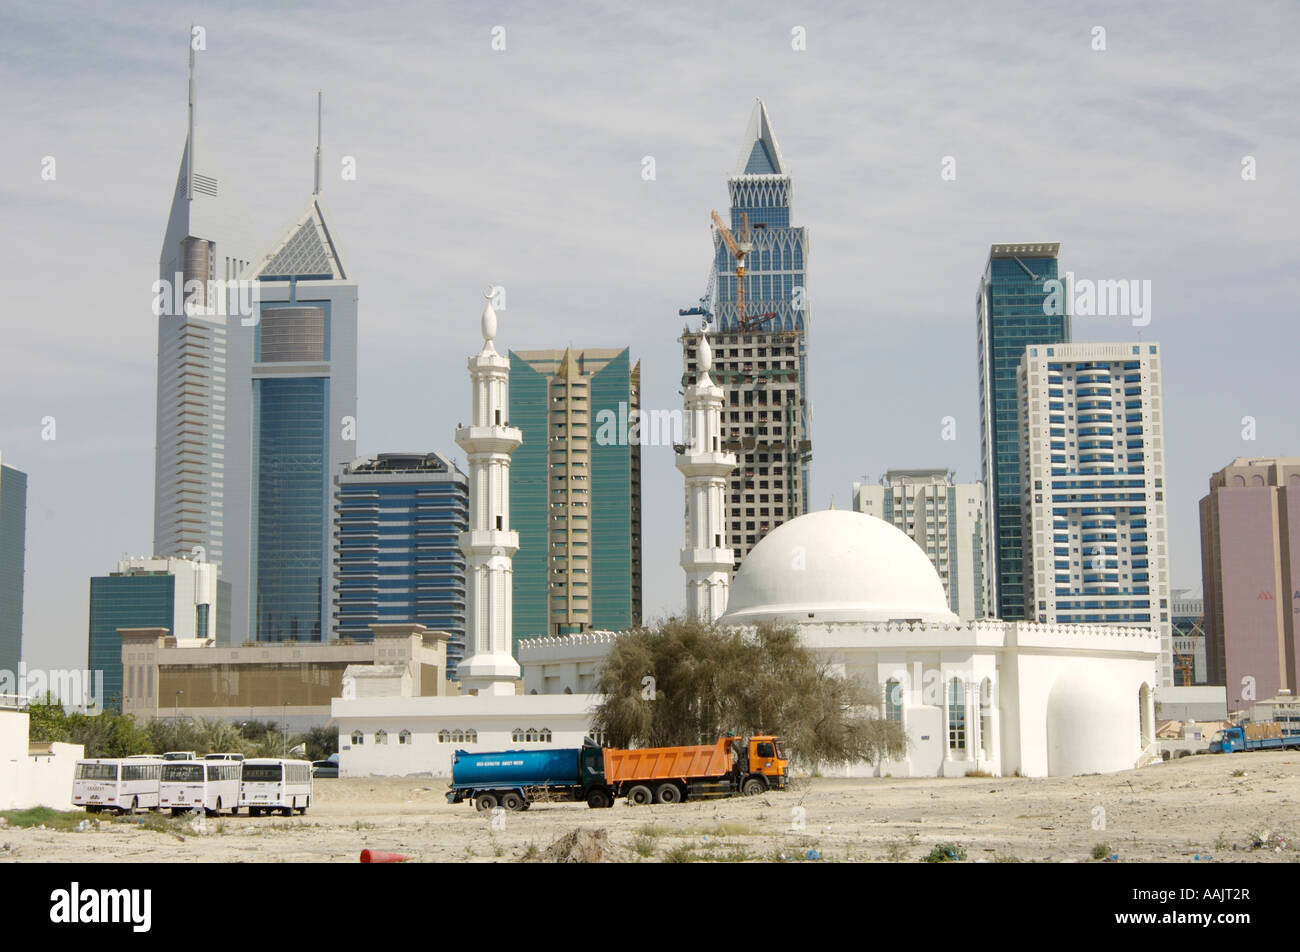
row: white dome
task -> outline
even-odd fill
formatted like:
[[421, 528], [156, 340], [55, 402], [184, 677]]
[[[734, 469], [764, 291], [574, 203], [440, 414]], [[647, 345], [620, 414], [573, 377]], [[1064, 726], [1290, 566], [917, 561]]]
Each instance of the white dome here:
[[878, 622], [915, 618], [929, 623], [952, 623], [958, 620], [949, 607], [941, 580], [924, 551], [902, 531], [876, 517], [850, 510], [827, 510], [806, 514], [779, 526], [758, 543], [742, 563], [733, 580], [724, 623], [847, 621]]

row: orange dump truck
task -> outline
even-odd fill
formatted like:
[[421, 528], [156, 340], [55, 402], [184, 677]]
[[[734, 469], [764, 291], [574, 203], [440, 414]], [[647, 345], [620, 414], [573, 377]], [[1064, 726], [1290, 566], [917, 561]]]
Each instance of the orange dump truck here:
[[788, 761], [782, 755], [777, 737], [764, 735], [749, 737], [723, 737], [712, 745], [635, 749], [604, 748], [604, 805], [611, 805], [617, 797], [626, 797], [630, 804], [677, 803], [683, 800], [758, 794], [771, 789], [786, 789]]

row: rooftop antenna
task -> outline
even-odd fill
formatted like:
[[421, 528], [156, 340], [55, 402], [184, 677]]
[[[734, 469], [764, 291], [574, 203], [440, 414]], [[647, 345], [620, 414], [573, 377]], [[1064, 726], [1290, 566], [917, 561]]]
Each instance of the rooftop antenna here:
[[322, 114], [322, 104], [323, 92], [318, 90], [317, 140], [314, 161], [314, 183], [313, 196], [319, 195], [320, 191], [321, 167], [321, 136]]
[[196, 146], [195, 137], [196, 115], [195, 68], [195, 54], [193, 26], [191, 24], [188, 43], [189, 47], [188, 62], [188, 134], [187, 167], [186, 173], [187, 177], [186, 193], [187, 201], [193, 201], [194, 161]]

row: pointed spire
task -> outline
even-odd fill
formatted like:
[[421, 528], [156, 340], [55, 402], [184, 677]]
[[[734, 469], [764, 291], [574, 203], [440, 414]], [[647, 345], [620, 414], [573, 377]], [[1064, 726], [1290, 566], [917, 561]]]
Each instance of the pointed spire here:
[[188, 129], [186, 163], [186, 197], [189, 202], [193, 200], [194, 169], [196, 146], [195, 136], [196, 122], [195, 50], [193, 26], [192, 23], [187, 39], [188, 51]]
[[319, 195], [321, 188], [321, 147], [322, 125], [322, 107], [323, 91], [318, 90], [317, 140], [314, 161], [314, 182], [313, 195]]
[[751, 174], [789, 175], [787, 170], [764, 103], [761, 99], [756, 99], [746, 131], [739, 157], [732, 177]]

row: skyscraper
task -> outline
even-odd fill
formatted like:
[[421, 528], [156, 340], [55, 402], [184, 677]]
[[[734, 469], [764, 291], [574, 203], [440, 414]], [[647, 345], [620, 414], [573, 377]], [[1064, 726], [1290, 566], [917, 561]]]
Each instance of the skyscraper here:
[[334, 542], [337, 564], [337, 588], [332, 597], [336, 618], [335, 637], [371, 641], [371, 623], [416, 622], [450, 634], [447, 647], [447, 675], [453, 677], [464, 650], [466, 600], [464, 556], [459, 547], [459, 534], [467, 529], [468, 484], [466, 475], [442, 454], [383, 453], [353, 459], [336, 477]]
[[279, 239], [250, 271], [260, 285], [259, 319], [253, 329], [251, 435], [252, 535], [247, 587], [252, 603], [235, 605], [236, 612], [247, 612], [252, 639], [262, 641], [329, 641], [332, 637], [332, 596], [335, 571], [331, 555], [332, 477], [355, 455], [357, 380], [357, 281], [344, 265], [337, 234], [330, 228], [321, 202], [318, 141], [315, 191]]
[[[257, 249], [252, 226], [229, 181], [217, 168], [210, 143], [214, 135], [199, 143], [194, 74], [194, 51], [191, 47], [188, 130], [160, 257], [154, 307], [159, 321], [157, 378], [154, 554], [212, 561], [222, 567], [241, 567], [247, 558], [249, 460], [246, 436], [249, 407], [248, 378], [251, 330], [240, 293], [223, 286], [238, 279]], [[237, 578], [236, 597], [247, 598]], [[245, 626], [236, 623], [236, 637], [241, 638]]]
[[1164, 497], [1164, 459], [1161, 362], [1157, 343], [1083, 343], [1027, 347], [1018, 371], [1023, 513], [1024, 589], [1023, 618], [1056, 624], [1134, 625], [1155, 630], [1161, 637], [1160, 684], [1173, 685], [1173, 656], [1166, 509]]
[[[811, 311], [806, 282], [809, 237], [804, 227], [791, 225], [792, 180], [771, 126], [766, 108], [761, 100], [755, 103], [736, 165], [728, 181], [730, 204], [729, 232], [748, 240], [741, 268], [721, 232], [715, 229], [713, 275], [701, 306], [712, 320], [712, 380], [724, 388], [722, 450], [738, 454], [738, 466], [728, 478], [725, 548], [732, 549], [736, 567], [768, 531], [808, 510], [811, 414], [807, 394], [807, 335]], [[698, 332], [687, 330], [682, 334], [684, 387], [694, 383]], [[717, 301], [710, 300], [714, 279]]]
[[0, 464], [0, 671], [18, 673], [22, 646], [22, 628], [25, 552], [25, 535], [27, 475], [11, 466]]
[[1273, 698], [1283, 687], [1300, 693], [1300, 495], [1300, 457], [1254, 458], [1241, 457], [1210, 477], [1210, 491], [1200, 502], [1202, 573], [1209, 684], [1226, 686], [1229, 710], [1248, 708], [1253, 701]]
[[165, 628], [179, 641], [209, 640], [219, 644], [229, 643], [230, 609], [230, 584], [219, 580], [216, 565], [174, 558], [123, 559], [109, 575], [91, 578], [88, 644], [88, 669], [103, 672], [103, 705], [122, 710], [124, 698], [143, 696], [147, 686], [123, 682], [122, 646], [118, 628]]
[[641, 445], [640, 402], [640, 363], [631, 364], [628, 349], [572, 349], [510, 352], [509, 422], [523, 431], [523, 442], [511, 464], [511, 521], [520, 535], [520, 549], [514, 559], [513, 640], [579, 632], [591, 628], [623, 630], [641, 623], [642, 603], [641, 530]]
[[978, 329], [981, 459], [988, 525], [986, 559], [986, 600], [990, 613], [1009, 620], [1025, 618], [1022, 554], [1022, 496], [1019, 429], [1017, 419], [1017, 369], [1028, 345], [1068, 342], [1071, 336], [1069, 307], [1054, 308], [1047, 305], [1052, 292], [1047, 282], [1057, 280], [1059, 243], [993, 245], [978, 289], [976, 304]]
[[943, 582], [951, 610], [962, 619], [981, 618], [987, 614], [984, 600], [985, 516], [984, 486], [980, 483], [956, 483], [947, 469], [888, 470], [878, 485], [853, 483], [855, 510], [881, 518], [907, 534], [927, 554]]

